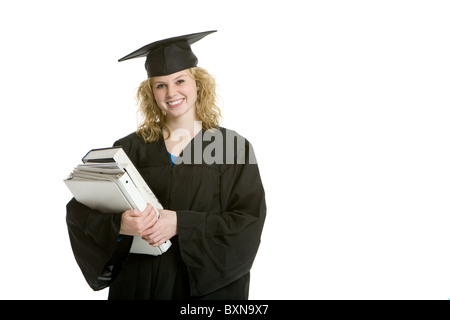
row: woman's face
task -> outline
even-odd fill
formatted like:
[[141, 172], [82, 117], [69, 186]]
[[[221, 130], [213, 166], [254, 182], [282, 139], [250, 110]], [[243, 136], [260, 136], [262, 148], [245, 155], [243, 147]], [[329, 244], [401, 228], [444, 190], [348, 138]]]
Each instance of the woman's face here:
[[166, 112], [166, 116], [168, 120], [178, 118], [184, 116], [192, 116], [195, 120], [196, 114], [197, 87], [195, 80], [189, 75], [187, 71], [184, 70], [173, 74], [165, 76], [154, 77], [152, 87], [156, 101], [161, 110]]

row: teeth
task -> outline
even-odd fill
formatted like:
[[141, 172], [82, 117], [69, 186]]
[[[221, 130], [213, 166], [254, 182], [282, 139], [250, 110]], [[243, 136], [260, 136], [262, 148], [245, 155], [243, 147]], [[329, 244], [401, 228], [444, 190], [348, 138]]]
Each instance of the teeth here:
[[167, 103], [171, 106], [172, 106], [180, 103], [183, 99], [180, 99], [175, 101], [169, 102]]

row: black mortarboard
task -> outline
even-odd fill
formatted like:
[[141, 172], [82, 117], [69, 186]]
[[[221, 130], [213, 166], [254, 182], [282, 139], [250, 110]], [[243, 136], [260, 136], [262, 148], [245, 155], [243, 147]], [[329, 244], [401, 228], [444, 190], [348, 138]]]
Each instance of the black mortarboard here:
[[147, 56], [145, 67], [147, 71], [148, 77], [161, 76], [168, 75], [183, 70], [197, 66], [198, 60], [192, 51], [190, 45], [200, 40], [204, 37], [212, 33], [216, 32], [216, 30], [174, 37], [154, 42], [139, 49], [120, 59], [119, 62], [130, 59]]

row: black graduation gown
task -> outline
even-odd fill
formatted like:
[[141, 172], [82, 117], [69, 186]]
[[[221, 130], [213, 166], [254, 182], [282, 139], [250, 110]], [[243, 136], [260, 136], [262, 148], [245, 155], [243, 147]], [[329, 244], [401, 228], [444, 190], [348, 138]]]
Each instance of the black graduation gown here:
[[73, 199], [67, 205], [67, 222], [71, 244], [77, 262], [86, 280], [95, 291], [110, 286], [109, 299], [186, 299], [193, 298], [216, 299], [248, 299], [249, 273], [258, 249], [266, 212], [264, 191], [259, 172], [250, 143], [233, 131], [221, 128], [212, 137], [202, 131], [189, 143], [172, 167], [163, 139], [147, 144], [135, 132], [115, 142], [115, 146], [121, 145], [165, 209], [177, 211], [178, 234], [171, 239], [172, 245], [168, 251], [160, 256], [129, 254], [132, 236], [119, 236], [121, 214], [107, 214], [92, 210]]

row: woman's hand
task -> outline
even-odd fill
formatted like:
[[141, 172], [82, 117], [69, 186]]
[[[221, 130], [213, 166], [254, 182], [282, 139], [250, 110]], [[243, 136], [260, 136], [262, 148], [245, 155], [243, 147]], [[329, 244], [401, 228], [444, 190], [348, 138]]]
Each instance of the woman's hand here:
[[177, 234], [177, 215], [175, 211], [167, 210], [158, 210], [160, 215], [156, 223], [151, 227], [141, 233], [142, 238], [146, 241], [151, 245], [156, 247], [161, 245], [168, 240]]
[[126, 211], [122, 214], [120, 231], [119, 232], [120, 234], [138, 236], [142, 236], [143, 232], [154, 226], [157, 220], [157, 214], [155, 209], [148, 203], [145, 210], [141, 212], [136, 209], [131, 209]]

